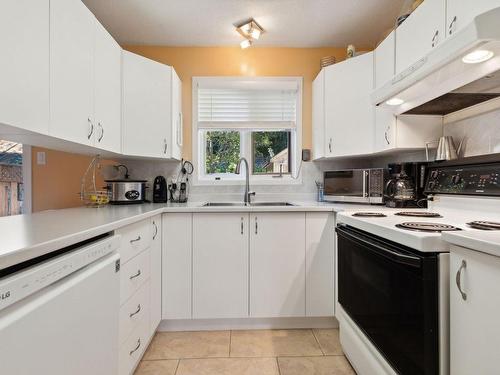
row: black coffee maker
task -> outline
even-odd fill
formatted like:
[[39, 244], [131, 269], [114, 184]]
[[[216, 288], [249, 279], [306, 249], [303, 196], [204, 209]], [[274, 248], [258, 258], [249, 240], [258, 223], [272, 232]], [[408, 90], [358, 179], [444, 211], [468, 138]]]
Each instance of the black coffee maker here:
[[427, 202], [425, 199], [424, 192], [427, 175], [427, 169], [428, 163], [422, 162], [406, 162], [404, 163], [392, 163], [388, 165], [389, 177], [385, 187], [385, 203], [387, 207], [398, 208], [423, 208], [427, 207]]

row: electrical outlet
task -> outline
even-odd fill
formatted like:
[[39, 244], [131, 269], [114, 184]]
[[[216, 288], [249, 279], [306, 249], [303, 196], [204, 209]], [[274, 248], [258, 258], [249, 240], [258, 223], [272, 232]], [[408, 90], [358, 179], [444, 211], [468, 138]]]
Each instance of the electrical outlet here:
[[46, 165], [46, 153], [42, 151], [41, 152], [37, 152], [37, 165]]

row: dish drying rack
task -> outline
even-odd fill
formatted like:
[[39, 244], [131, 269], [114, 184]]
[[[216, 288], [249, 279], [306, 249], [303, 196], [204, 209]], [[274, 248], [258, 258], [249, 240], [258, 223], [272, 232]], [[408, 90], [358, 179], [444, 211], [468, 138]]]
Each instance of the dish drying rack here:
[[97, 171], [100, 167], [100, 155], [96, 155], [92, 160], [82, 178], [81, 183], [80, 198], [85, 205], [89, 207], [100, 207], [105, 205], [109, 203], [110, 199], [110, 195], [108, 190], [98, 190], [96, 186], [96, 175]]

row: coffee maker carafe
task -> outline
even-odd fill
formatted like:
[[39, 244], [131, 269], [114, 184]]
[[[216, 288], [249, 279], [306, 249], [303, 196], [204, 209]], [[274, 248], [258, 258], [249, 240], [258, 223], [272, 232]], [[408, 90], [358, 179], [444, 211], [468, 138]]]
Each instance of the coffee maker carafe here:
[[424, 198], [423, 192], [425, 185], [427, 163], [397, 163], [389, 164], [389, 179], [386, 184], [385, 189], [385, 202], [386, 206], [396, 208], [426, 207], [426, 202]]

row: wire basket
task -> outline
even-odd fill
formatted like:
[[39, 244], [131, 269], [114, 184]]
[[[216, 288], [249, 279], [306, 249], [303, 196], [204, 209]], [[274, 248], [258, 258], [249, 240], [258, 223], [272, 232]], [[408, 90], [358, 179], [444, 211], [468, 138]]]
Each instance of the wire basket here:
[[98, 190], [96, 187], [96, 178], [97, 170], [100, 169], [100, 155], [96, 155], [92, 160], [82, 178], [81, 185], [80, 198], [85, 205], [89, 207], [100, 207], [105, 205], [109, 203], [110, 199], [110, 195], [109, 191], [105, 190]]

